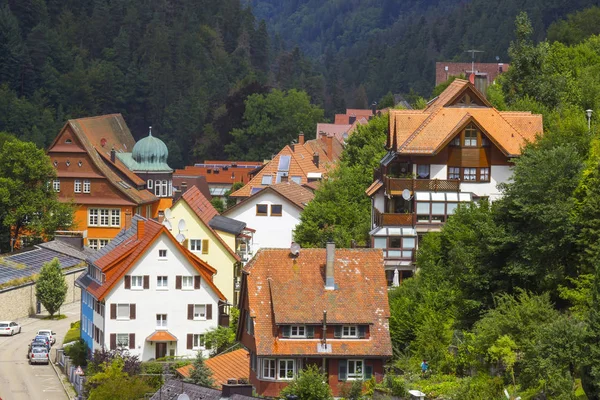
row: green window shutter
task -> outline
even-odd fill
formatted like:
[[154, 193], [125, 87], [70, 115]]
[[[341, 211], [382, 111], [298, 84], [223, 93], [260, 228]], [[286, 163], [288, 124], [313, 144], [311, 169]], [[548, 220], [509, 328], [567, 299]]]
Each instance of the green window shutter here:
[[362, 339], [364, 339], [366, 336], [366, 332], [367, 326], [363, 325], [360, 325], [358, 328], [358, 337]]
[[373, 366], [370, 365], [366, 365], [365, 368], [365, 380], [371, 379], [373, 375]]
[[307, 326], [306, 329], [306, 334], [307, 338], [314, 338], [314, 326]]
[[338, 380], [343, 381], [347, 380], [347, 360], [345, 359], [340, 359], [338, 362]]
[[334, 338], [341, 338], [342, 336], [342, 326], [338, 326], [340, 325], [334, 327]]
[[287, 338], [291, 337], [290, 336], [290, 332], [291, 328], [289, 325], [284, 325], [286, 326], [282, 326], [282, 337]]

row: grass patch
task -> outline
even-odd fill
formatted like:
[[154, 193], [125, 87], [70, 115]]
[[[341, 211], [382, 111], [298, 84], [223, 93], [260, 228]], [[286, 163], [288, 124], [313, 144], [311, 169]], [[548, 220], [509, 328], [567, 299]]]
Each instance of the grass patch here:
[[72, 322], [71, 327], [64, 337], [63, 344], [71, 342], [76, 340], [80, 338], [80, 321], [77, 321], [73, 323]]
[[62, 314], [56, 314], [53, 316], [48, 316], [41, 318], [44, 320], [59, 320], [66, 319], [67, 317], [66, 315]]

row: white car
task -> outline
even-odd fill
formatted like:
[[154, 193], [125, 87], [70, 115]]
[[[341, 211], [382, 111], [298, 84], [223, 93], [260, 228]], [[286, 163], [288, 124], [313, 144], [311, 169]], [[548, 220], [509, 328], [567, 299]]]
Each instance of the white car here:
[[37, 333], [38, 337], [40, 335], [47, 336], [49, 337], [49, 341], [51, 345], [55, 345], [54, 344], [56, 341], [56, 333], [51, 330], [47, 329], [43, 329], [45, 330], [39, 330]]
[[0, 335], [7, 336], [5, 335], [11, 336], [17, 333], [21, 333], [21, 326], [17, 323], [13, 321], [1, 321], [0, 324]]

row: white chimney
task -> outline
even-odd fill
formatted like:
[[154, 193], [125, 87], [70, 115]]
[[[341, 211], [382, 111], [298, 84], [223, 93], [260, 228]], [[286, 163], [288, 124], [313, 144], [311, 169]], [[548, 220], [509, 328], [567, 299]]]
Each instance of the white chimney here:
[[335, 249], [335, 242], [328, 242], [326, 245], [326, 275], [325, 290], [335, 290], [334, 271]]

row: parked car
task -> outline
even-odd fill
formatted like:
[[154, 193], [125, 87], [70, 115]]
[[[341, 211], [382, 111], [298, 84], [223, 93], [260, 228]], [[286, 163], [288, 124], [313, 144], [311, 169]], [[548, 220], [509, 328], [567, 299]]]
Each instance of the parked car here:
[[7, 335], [11, 336], [17, 333], [21, 333], [21, 326], [17, 323], [13, 321], [4, 321], [0, 322], [0, 335]]
[[50, 350], [51, 345], [48, 337], [43, 335], [38, 335], [32, 340], [32, 344], [34, 342], [41, 342], [45, 344], [48, 350]]
[[30, 343], [29, 346], [27, 354], [27, 358], [29, 358], [31, 353], [34, 348], [42, 348], [46, 351], [49, 351], [49, 347], [47, 343], [43, 341], [34, 341]]
[[32, 347], [30, 354], [29, 361], [30, 364], [39, 363], [45, 364], [49, 364], [49, 354], [47, 349], [43, 347], [39, 346], [34, 346], [36, 347]]
[[41, 335], [48, 336], [49, 338], [51, 346], [52, 345], [54, 345], [56, 341], [56, 333], [51, 330], [47, 330], [46, 329], [42, 330], [38, 330], [37, 335]]

